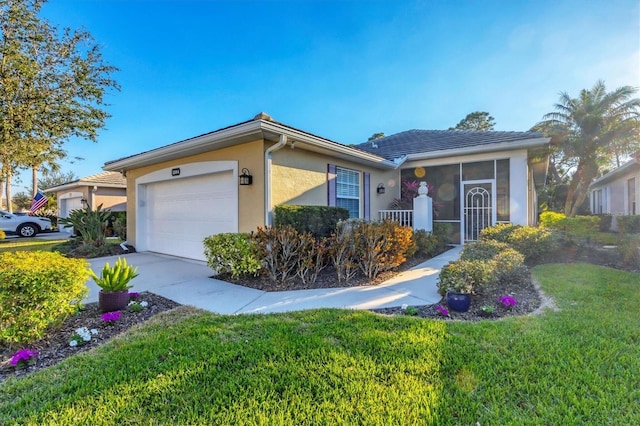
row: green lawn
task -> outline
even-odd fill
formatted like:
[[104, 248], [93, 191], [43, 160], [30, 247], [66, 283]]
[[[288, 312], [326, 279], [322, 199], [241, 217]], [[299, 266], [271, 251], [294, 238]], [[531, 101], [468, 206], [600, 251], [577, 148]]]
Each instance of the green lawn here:
[[93, 351], [21, 379], [10, 379], [0, 385], [0, 424], [269, 424], [361, 424], [516, 425], [640, 424], [640, 275], [582, 264], [537, 266], [533, 272], [546, 292], [555, 298], [560, 311], [534, 316], [476, 323], [434, 321], [405, 316], [391, 318], [360, 311], [322, 310], [286, 314], [222, 316], [185, 308], [157, 317], [148, 324]]
[[8, 239], [0, 240], [0, 252], [10, 252], [30, 250], [50, 251], [53, 246], [67, 241], [67, 239], [53, 240], [44, 240], [36, 238], [17, 238], [15, 239]]

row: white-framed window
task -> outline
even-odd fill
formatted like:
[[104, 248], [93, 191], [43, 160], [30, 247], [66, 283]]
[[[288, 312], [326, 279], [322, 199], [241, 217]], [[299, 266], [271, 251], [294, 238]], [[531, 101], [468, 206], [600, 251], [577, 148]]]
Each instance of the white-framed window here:
[[360, 173], [352, 170], [336, 167], [336, 206], [348, 209], [350, 218], [360, 218], [360, 198], [361, 194]]

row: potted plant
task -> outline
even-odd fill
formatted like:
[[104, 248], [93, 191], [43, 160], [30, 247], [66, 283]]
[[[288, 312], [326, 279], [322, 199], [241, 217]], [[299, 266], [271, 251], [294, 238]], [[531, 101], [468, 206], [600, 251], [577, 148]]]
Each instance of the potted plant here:
[[127, 264], [126, 259], [122, 258], [118, 258], [113, 267], [106, 263], [99, 278], [92, 270], [89, 271], [90, 275], [101, 289], [99, 295], [99, 306], [102, 312], [109, 312], [119, 310], [125, 308], [129, 302], [129, 294], [128, 290], [133, 286], [127, 284], [134, 278], [138, 276], [136, 268]]
[[459, 312], [464, 312], [468, 311], [471, 303], [471, 295], [477, 287], [484, 285], [488, 278], [489, 269], [486, 262], [479, 260], [462, 260], [461, 259], [450, 263], [443, 267], [439, 276], [439, 280], [438, 285], [440, 294], [446, 295], [446, 301], [448, 306], [452, 309]]

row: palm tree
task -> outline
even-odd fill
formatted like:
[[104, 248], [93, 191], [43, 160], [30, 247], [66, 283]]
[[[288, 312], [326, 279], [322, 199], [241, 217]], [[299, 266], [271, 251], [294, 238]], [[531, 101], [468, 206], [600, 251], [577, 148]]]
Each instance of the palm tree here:
[[551, 142], [556, 142], [564, 162], [573, 169], [564, 210], [568, 216], [576, 215], [588, 196], [588, 188], [604, 167], [610, 164], [615, 156], [630, 154], [640, 134], [640, 99], [632, 97], [636, 89], [629, 86], [623, 86], [611, 92], [607, 92], [603, 81], [598, 81], [591, 90], [582, 89], [578, 98], [573, 98], [566, 92], [561, 92], [559, 102], [554, 105], [556, 111], [544, 115], [543, 120], [535, 126], [555, 138]]

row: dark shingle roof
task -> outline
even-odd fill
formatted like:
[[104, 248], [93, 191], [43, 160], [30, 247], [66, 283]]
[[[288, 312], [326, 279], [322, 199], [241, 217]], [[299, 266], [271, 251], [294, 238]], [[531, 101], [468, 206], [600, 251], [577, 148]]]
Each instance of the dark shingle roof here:
[[510, 143], [530, 139], [542, 138], [544, 136], [537, 132], [486, 131], [459, 130], [409, 130], [356, 145], [355, 148], [367, 151], [389, 159], [399, 158], [405, 155], [434, 152], [445, 150], [487, 146], [494, 144]]

